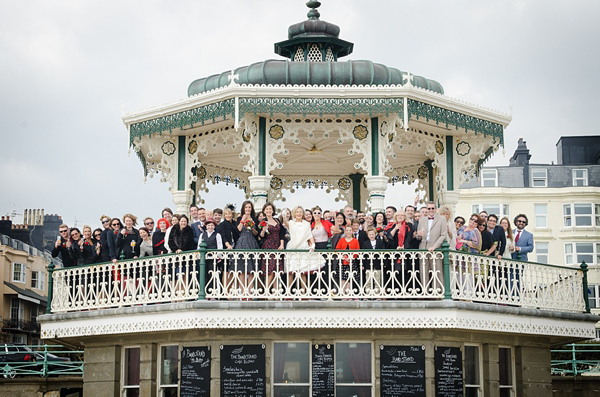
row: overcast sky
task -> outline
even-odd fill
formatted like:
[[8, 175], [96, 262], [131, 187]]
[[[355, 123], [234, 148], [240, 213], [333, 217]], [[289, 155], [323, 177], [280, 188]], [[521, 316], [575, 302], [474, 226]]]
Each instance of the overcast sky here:
[[[0, 214], [23, 213], [24, 208], [44, 208], [47, 213], [59, 213], [68, 224], [99, 226], [99, 215], [121, 216], [126, 213], [156, 217], [164, 206], [173, 206], [168, 186], [153, 178], [144, 184], [142, 168], [135, 154], [128, 156], [128, 136], [121, 119], [122, 108], [129, 112], [167, 103], [185, 97], [189, 83], [195, 79], [267, 59], [280, 59], [273, 51], [273, 43], [287, 39], [287, 26], [306, 19], [305, 0], [135, 1], [56, 1], [0, 0], [0, 129], [2, 136]], [[561, 135], [600, 135], [595, 124], [599, 106], [600, 76], [600, 2], [596, 0], [581, 1], [496, 1], [322, 0], [321, 19], [341, 26], [340, 38], [354, 43], [354, 53], [344, 59], [366, 59], [437, 80], [444, 86], [446, 95], [507, 113], [512, 112], [513, 121], [505, 132], [506, 156], [500, 152], [487, 164], [506, 165], [519, 137], [526, 139], [535, 163], [556, 161], [555, 145]], [[334, 206], [331, 196], [305, 194], [289, 199], [286, 205], [300, 204]], [[405, 204], [413, 200], [410, 194], [396, 194], [387, 196], [386, 203]], [[239, 206], [244, 197], [237, 189], [211, 190], [225, 193]], [[221, 197], [206, 196], [208, 209], [223, 205]]]

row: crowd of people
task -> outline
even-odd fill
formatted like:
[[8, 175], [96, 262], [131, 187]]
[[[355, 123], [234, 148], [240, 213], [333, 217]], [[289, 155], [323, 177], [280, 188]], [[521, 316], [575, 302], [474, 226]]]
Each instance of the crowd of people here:
[[[95, 229], [87, 225], [80, 230], [63, 224], [59, 227], [59, 235], [52, 253], [53, 257], [61, 257], [64, 267], [106, 262], [196, 250], [204, 241], [208, 249], [241, 250], [285, 250], [316, 250], [419, 249], [432, 251], [440, 248], [445, 240], [453, 250], [511, 259], [527, 260], [527, 254], [533, 250], [533, 235], [525, 229], [529, 220], [524, 213], [514, 217], [515, 230], [508, 218], [482, 212], [468, 217], [457, 216], [451, 220], [451, 211], [446, 205], [438, 209], [432, 201], [417, 210], [416, 206], [408, 205], [403, 210], [389, 205], [384, 212], [366, 213], [347, 206], [341, 211], [323, 210], [319, 205], [309, 209], [298, 206], [292, 209], [284, 208], [278, 212], [274, 204], [268, 202], [257, 212], [252, 201], [244, 201], [238, 214], [233, 205], [209, 210], [193, 205], [189, 208], [189, 214], [174, 214], [170, 208], [165, 208], [156, 222], [153, 217], [146, 217], [138, 228], [138, 218], [129, 212], [120, 218], [103, 215], [99, 218], [103, 226]], [[262, 271], [291, 271], [310, 272], [323, 265], [317, 260], [288, 260], [286, 265], [275, 259], [264, 261]]]

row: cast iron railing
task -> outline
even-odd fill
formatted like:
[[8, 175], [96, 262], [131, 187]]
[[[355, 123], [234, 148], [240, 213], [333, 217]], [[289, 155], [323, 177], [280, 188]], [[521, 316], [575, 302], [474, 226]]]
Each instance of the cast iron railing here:
[[[442, 249], [430, 252], [419, 250], [306, 251], [290, 250], [273, 251], [263, 250], [207, 250], [203, 247], [194, 251], [92, 265], [55, 269], [50, 265], [49, 301], [48, 311], [53, 313], [194, 300], [430, 300], [449, 299], [571, 312], [589, 312], [587, 301], [587, 267], [585, 263], [579, 268], [509, 260], [448, 250], [446, 243]], [[298, 270], [288, 270], [295, 265], [307, 266], [314, 270], [308, 273]]]

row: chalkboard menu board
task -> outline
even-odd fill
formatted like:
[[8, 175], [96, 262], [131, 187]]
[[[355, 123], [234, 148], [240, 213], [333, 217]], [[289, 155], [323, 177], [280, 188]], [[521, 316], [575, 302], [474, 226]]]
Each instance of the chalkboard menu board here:
[[435, 349], [435, 373], [436, 397], [463, 397], [462, 353], [459, 347], [445, 347], [437, 346]]
[[380, 364], [381, 388], [381, 396], [391, 397], [412, 396], [417, 396], [425, 397], [425, 346], [387, 346], [381, 345]]
[[261, 397], [266, 395], [265, 372], [265, 345], [222, 345], [220, 357], [221, 396], [250, 397]]
[[181, 386], [180, 397], [210, 396], [210, 367], [211, 362], [210, 347], [205, 346], [203, 347], [183, 347], [181, 353], [181, 365], [180, 384]]
[[314, 345], [312, 349], [312, 397], [334, 397], [335, 391], [335, 384], [334, 353], [334, 349], [333, 345], [326, 345]]

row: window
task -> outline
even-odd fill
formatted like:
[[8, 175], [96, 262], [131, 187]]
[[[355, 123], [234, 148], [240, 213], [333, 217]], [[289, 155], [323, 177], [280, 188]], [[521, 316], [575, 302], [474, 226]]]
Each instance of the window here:
[[512, 352], [512, 348], [503, 347], [499, 347], [499, 381], [500, 397], [510, 397], [514, 396], [514, 370]]
[[482, 390], [481, 380], [480, 357], [480, 351], [479, 346], [464, 345], [464, 369], [465, 391], [465, 397], [476, 397], [481, 396]]
[[[311, 363], [311, 346], [308, 342], [300, 343], [280, 343], [274, 342], [273, 373], [273, 396], [309, 396], [312, 384]], [[372, 343], [349, 342], [347, 343], [336, 343], [334, 347], [335, 373], [335, 395], [342, 396], [371, 396], [373, 388], [372, 372], [373, 374]]]
[[535, 222], [535, 227], [538, 228], [547, 228], [547, 204], [534, 204]]
[[600, 285], [588, 285], [588, 296], [589, 304], [591, 309], [598, 308], [600, 308]]
[[26, 277], [25, 273], [26, 269], [26, 265], [19, 263], [12, 263], [12, 281], [15, 282], [25, 283]]
[[572, 172], [573, 182], [573, 186], [588, 186], [588, 170], [586, 169], [573, 169]]
[[579, 265], [584, 261], [588, 264], [600, 264], [600, 243], [586, 242], [574, 242], [570, 243], [565, 243], [565, 264], [570, 264]]
[[484, 187], [497, 187], [498, 185], [498, 178], [497, 169], [482, 169], [481, 172], [481, 186]]
[[125, 397], [139, 397], [140, 373], [140, 347], [130, 347], [124, 349], [123, 382], [123, 391], [122, 395]]
[[546, 187], [547, 185], [547, 169], [543, 168], [531, 168], [532, 187]]
[[548, 264], [548, 257], [549, 243], [545, 242], [536, 242], [535, 244], [536, 256], [536, 262], [541, 263]]
[[505, 216], [509, 216], [509, 204], [473, 204], [472, 207], [472, 213], [477, 213], [478, 215], [481, 211], [485, 211], [489, 214], [493, 214], [497, 215], [499, 219]]
[[301, 396], [308, 396], [310, 388], [311, 375], [309, 359], [310, 355], [310, 343], [274, 343], [274, 350], [273, 383], [275, 396], [290, 396], [294, 395]]
[[37, 289], [43, 290], [44, 288], [44, 273], [41, 271], [32, 271], [31, 282], [31, 287]]
[[371, 350], [371, 343], [336, 343], [335, 355], [336, 395], [341, 396], [370, 396], [372, 387], [371, 382], [372, 367]]
[[12, 341], [14, 344], [25, 345], [27, 344], [27, 335], [23, 334], [13, 334], [12, 337]]
[[160, 373], [159, 376], [159, 395], [166, 397], [178, 397], [178, 355], [179, 349], [178, 345], [170, 345], [168, 346], [161, 346], [159, 361], [159, 368]]
[[35, 323], [37, 322], [38, 310], [38, 305], [34, 303], [30, 303], [29, 307], [30, 321], [31, 323]]
[[24, 318], [24, 306], [23, 301], [22, 301], [18, 298], [12, 298], [11, 301], [11, 306], [10, 319], [16, 321], [23, 320]]
[[564, 227], [581, 227], [600, 226], [600, 204], [584, 203], [573, 203], [571, 204], [563, 204]]

